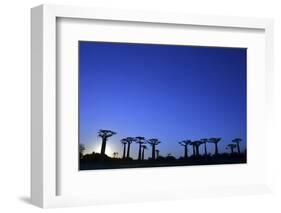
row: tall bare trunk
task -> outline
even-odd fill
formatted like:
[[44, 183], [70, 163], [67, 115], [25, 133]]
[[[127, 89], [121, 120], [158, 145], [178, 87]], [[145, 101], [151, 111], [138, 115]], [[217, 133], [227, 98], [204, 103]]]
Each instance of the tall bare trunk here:
[[240, 149], [240, 145], [241, 144], [237, 143], [237, 148], [238, 154], [241, 154]]
[[138, 160], [141, 160], [141, 150], [142, 146], [140, 142], [139, 147]]
[[215, 155], [218, 155], [218, 143], [215, 143]]
[[142, 160], [144, 160], [144, 151], [145, 149], [143, 147], [142, 152]]
[[185, 145], [184, 148], [184, 158], [187, 159], [188, 158], [188, 154], [187, 145]]
[[197, 145], [195, 146], [196, 150], [196, 156], [199, 156], [199, 146]]
[[127, 158], [131, 157], [130, 156], [130, 145], [132, 144], [128, 143], [127, 152]]
[[152, 160], [155, 160], [155, 145], [152, 145]]
[[126, 143], [124, 143], [123, 148], [123, 160], [126, 156], [125, 157], [126, 154]]
[[102, 142], [101, 151], [101, 155], [105, 155], [106, 145], [107, 140], [104, 136], [104, 138], [102, 138]]

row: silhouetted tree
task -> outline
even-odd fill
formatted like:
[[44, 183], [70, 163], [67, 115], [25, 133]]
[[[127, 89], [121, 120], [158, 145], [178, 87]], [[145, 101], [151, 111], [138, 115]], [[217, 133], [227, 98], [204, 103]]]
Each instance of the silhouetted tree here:
[[190, 143], [194, 148], [193, 148], [195, 152], [195, 154], [194, 152], [195, 156], [199, 156], [200, 152], [199, 154], [199, 148], [201, 144], [202, 146], [203, 142], [201, 141], [194, 141]]
[[128, 145], [127, 148], [127, 158], [130, 158], [130, 148], [131, 142], [132, 144], [135, 140], [135, 138], [133, 137], [127, 137], [123, 139], [126, 140]]
[[118, 154], [120, 154], [118, 152], [114, 152], [113, 154], [113, 158], [118, 158]]
[[215, 146], [215, 155], [218, 155], [218, 151], [219, 153], [218, 148], [218, 142], [222, 141], [221, 140], [221, 138], [211, 138], [207, 141], [210, 143], [213, 143]]
[[146, 138], [139, 136], [137, 137], [135, 137], [135, 142], [139, 144], [138, 161], [139, 160], [141, 160], [141, 154], [142, 146], [145, 142], [146, 144], [145, 139]]
[[236, 144], [237, 148], [238, 154], [241, 154], [240, 149], [240, 142], [243, 140], [240, 138], [236, 138], [231, 141]]
[[237, 146], [236, 144], [228, 144], [226, 148], [226, 149], [230, 149], [231, 150], [231, 154], [235, 153], [234, 152], [234, 148], [238, 147]]
[[121, 158], [125, 159], [126, 155], [126, 148], [127, 140], [125, 139], [121, 139], [121, 143], [123, 144], [123, 157]]
[[142, 145], [142, 160], [144, 160], [144, 152], [146, 148], [147, 150], [147, 146], [146, 145]]
[[158, 139], [154, 138], [150, 139], [146, 142], [152, 146], [152, 160], [155, 160], [155, 149], [157, 145], [161, 143]]
[[208, 152], [207, 154], [207, 145], [208, 139], [201, 139], [201, 141], [204, 145], [204, 152], [207, 157]]
[[80, 160], [83, 156], [83, 154], [85, 150], [85, 146], [83, 144], [79, 144], [79, 152]]
[[188, 157], [188, 146], [191, 142], [191, 140], [184, 140], [178, 143], [180, 144], [180, 145], [184, 147], [184, 158], [187, 159]]
[[116, 134], [117, 133], [110, 130], [99, 130], [98, 135], [98, 136], [102, 138], [101, 154], [101, 155], [105, 155], [106, 145], [107, 139], [112, 136]]

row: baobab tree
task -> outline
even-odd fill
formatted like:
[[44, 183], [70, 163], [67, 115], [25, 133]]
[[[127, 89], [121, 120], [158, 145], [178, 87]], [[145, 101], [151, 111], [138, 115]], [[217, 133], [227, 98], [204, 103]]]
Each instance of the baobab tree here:
[[231, 141], [236, 144], [237, 148], [238, 154], [242, 154], [240, 152], [240, 142], [243, 140], [240, 138], [236, 138]]
[[133, 137], [127, 137], [123, 140], [126, 140], [128, 145], [127, 148], [127, 158], [130, 158], [130, 146], [135, 140], [135, 138]]
[[126, 150], [127, 140], [125, 139], [121, 139], [121, 143], [123, 144], [123, 157], [121, 158], [125, 159], [126, 155]]
[[138, 161], [139, 160], [141, 160], [141, 154], [142, 146], [145, 142], [146, 144], [145, 137], [137, 136], [139, 137], [135, 137], [135, 142], [139, 144]]
[[184, 140], [178, 143], [180, 144], [180, 145], [184, 147], [184, 158], [187, 159], [188, 157], [188, 146], [191, 142], [191, 140]]
[[144, 160], [144, 154], [146, 148], [147, 150], [147, 146], [146, 145], [142, 145], [142, 160]]
[[221, 138], [210, 138], [208, 141], [208, 143], [213, 143], [215, 146], [215, 155], [218, 155], [218, 142], [222, 141], [221, 140]]
[[193, 153], [194, 151], [193, 155], [195, 156], [199, 156], [199, 148], [201, 144], [202, 146], [203, 142], [201, 141], [194, 141], [190, 143], [193, 147]]
[[235, 144], [228, 144], [226, 148], [226, 149], [230, 149], [231, 150], [231, 154], [235, 153], [234, 152], [234, 149], [238, 146]]
[[116, 132], [109, 130], [101, 130], [103, 129], [99, 130], [98, 135], [98, 136], [102, 138], [101, 154], [102, 155], [104, 156], [105, 155], [106, 145], [108, 138], [111, 137], [116, 134]]
[[152, 160], [155, 160], [155, 149], [157, 145], [161, 143], [158, 139], [154, 138], [150, 139], [146, 142], [152, 146]]
[[204, 151], [206, 157], [207, 155], [207, 145], [208, 139], [201, 139], [201, 141], [204, 145]]

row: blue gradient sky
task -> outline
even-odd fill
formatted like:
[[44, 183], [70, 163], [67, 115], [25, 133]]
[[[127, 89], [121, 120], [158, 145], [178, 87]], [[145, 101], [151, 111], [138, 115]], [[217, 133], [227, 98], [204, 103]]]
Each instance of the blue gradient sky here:
[[[243, 48], [228, 48], [137, 44], [101, 42], [79, 42], [79, 82], [80, 142], [86, 146], [86, 154], [93, 151], [100, 152], [101, 139], [97, 137], [97, 130], [102, 129], [109, 129], [117, 132], [118, 134], [110, 138], [107, 144], [106, 153], [111, 156], [115, 151], [122, 155], [121, 138], [129, 136], [143, 136], [147, 138], [157, 138], [163, 142], [158, 147], [161, 155], [166, 156], [169, 152], [176, 157], [183, 156], [183, 148], [178, 145], [179, 141], [186, 139], [196, 140], [201, 138], [222, 137], [219, 148], [219, 152], [226, 152], [225, 147], [233, 138], [238, 137], [243, 139], [241, 147], [245, 150], [246, 138], [246, 60], [247, 50]], [[132, 157], [137, 158], [138, 144], [132, 144], [131, 149]], [[213, 144], [208, 144], [208, 149], [212, 154], [214, 150]], [[151, 156], [150, 146], [145, 157]]]

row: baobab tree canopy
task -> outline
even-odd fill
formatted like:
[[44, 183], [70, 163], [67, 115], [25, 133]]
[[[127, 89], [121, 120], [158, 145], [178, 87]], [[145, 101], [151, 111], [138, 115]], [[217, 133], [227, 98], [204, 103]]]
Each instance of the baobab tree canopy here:
[[201, 139], [201, 140], [203, 143], [207, 143], [208, 141], [208, 139], [204, 138], [205, 139]]
[[99, 129], [98, 135], [103, 138], [107, 138], [112, 136], [116, 134], [116, 132], [109, 130], [105, 130], [101, 129], [100, 131]]
[[184, 141], [180, 141], [179, 144], [183, 146], [187, 146], [188, 145], [193, 141], [189, 140], [182, 140]]
[[239, 143], [243, 140], [240, 138], [236, 138], [231, 141], [235, 143]]
[[153, 145], [157, 145], [161, 143], [162, 142], [155, 138], [151, 138], [153, 139], [149, 139], [147, 142], [148, 144]]
[[221, 138], [211, 138], [207, 141], [210, 143], [217, 143], [221, 141]]
[[134, 137], [127, 137], [121, 140], [125, 140], [127, 143], [131, 143], [130, 144], [136, 140]]
[[144, 139], [145, 141], [145, 137], [140, 136], [136, 136], [138, 137], [135, 137], [137, 141], [137, 142], [141, 142], [141, 143], [145, 142]]

